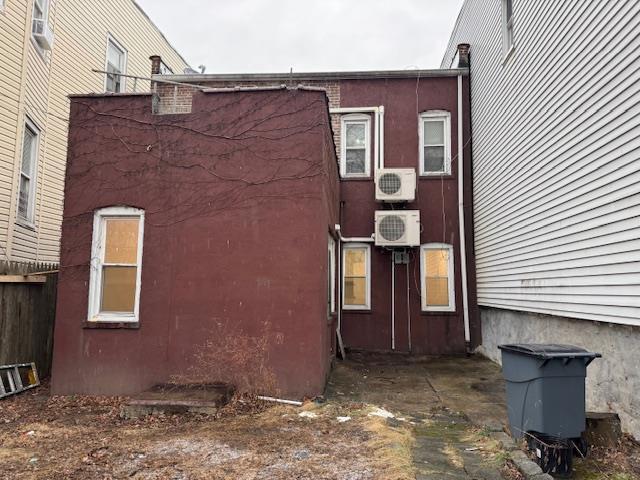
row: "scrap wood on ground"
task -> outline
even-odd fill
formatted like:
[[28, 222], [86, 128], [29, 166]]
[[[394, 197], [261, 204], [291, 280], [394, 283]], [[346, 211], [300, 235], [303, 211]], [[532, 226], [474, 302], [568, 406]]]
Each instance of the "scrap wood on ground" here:
[[[127, 399], [116, 397], [49, 397], [46, 387], [0, 402], [0, 478], [5, 479], [169, 479], [291, 479], [413, 479], [410, 453], [411, 435], [405, 425], [390, 426], [385, 418], [367, 415], [374, 408], [366, 404], [307, 403], [302, 408], [258, 401], [252, 397], [236, 397], [213, 416], [185, 414], [179, 415], [154, 415], [131, 420], [121, 418], [120, 412]], [[313, 416], [299, 416], [300, 412], [313, 412]]]

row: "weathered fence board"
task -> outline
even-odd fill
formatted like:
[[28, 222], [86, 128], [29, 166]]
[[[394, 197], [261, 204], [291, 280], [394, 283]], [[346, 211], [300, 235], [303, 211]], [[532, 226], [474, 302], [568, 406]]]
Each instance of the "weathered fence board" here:
[[[57, 273], [46, 273], [46, 283], [28, 282], [0, 282], [0, 365], [5, 364], [35, 362], [39, 373], [43, 377], [50, 375], [52, 353], [57, 283]], [[38, 263], [24, 263], [0, 261], [0, 275], [23, 275], [32, 273], [49, 272], [56, 269], [57, 265]]]

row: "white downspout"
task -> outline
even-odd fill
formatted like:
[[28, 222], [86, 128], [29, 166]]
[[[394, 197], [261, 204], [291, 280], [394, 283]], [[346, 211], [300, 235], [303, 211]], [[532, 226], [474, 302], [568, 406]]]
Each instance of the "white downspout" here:
[[467, 272], [466, 249], [465, 223], [464, 208], [464, 184], [463, 180], [464, 168], [464, 162], [463, 151], [464, 147], [463, 134], [463, 108], [462, 104], [463, 96], [463, 79], [461, 75], [458, 76], [458, 168], [457, 172], [458, 180], [458, 204], [461, 269], [464, 323], [465, 342], [470, 343], [470, 331], [469, 308], [468, 293]]
[[379, 127], [379, 158], [378, 156], [379, 164], [379, 168], [382, 169], [385, 167], [384, 156], [384, 119], [385, 107], [381, 105], [378, 107], [379, 111], [378, 115], [377, 124]]

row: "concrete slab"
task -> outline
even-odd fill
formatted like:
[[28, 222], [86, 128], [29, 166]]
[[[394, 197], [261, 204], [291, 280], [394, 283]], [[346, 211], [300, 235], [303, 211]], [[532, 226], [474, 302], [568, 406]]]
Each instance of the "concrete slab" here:
[[122, 418], [135, 418], [148, 415], [190, 413], [215, 414], [219, 408], [228, 403], [233, 394], [233, 388], [226, 384], [216, 383], [214, 384], [193, 384], [187, 385], [165, 384], [155, 386], [151, 389], [133, 397], [123, 408], [121, 414]]
[[415, 438], [414, 461], [418, 480], [497, 480], [502, 478], [498, 465], [487, 462], [475, 446], [472, 439], [474, 427], [492, 424], [501, 431], [507, 420], [504, 399], [504, 388], [499, 367], [480, 357], [418, 357], [395, 355], [355, 353], [350, 355], [348, 361], [337, 363], [328, 385], [327, 394], [333, 401], [360, 402], [370, 403], [391, 411], [398, 417], [404, 416], [414, 424], [413, 429]]

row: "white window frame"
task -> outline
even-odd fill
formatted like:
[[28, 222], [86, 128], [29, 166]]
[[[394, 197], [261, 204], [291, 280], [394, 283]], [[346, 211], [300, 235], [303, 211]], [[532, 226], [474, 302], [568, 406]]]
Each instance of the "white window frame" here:
[[[342, 254], [342, 283], [341, 287], [342, 295], [342, 306], [344, 310], [371, 310], [371, 245], [364, 243], [353, 243], [343, 243]], [[345, 305], [345, 291], [346, 269], [346, 252], [353, 249], [365, 249], [366, 269], [366, 279], [365, 283], [366, 287], [366, 303], [362, 305]]]
[[[422, 311], [451, 312], [456, 312], [455, 291], [454, 266], [454, 251], [452, 245], [443, 243], [428, 243], [421, 246], [420, 259], [421, 285]], [[449, 254], [448, 279], [449, 305], [445, 306], [431, 306], [427, 305], [425, 255], [427, 250], [447, 250]]]
[[[449, 111], [428, 111], [420, 114], [419, 121], [419, 168], [420, 176], [436, 176], [451, 175], [451, 115]], [[440, 120], [444, 125], [444, 163], [442, 171], [434, 172], [425, 171], [424, 158], [424, 147], [430, 145], [425, 145], [424, 130], [425, 123], [430, 122], [435, 122]]]
[[[42, 12], [42, 17], [38, 17], [37, 20], [42, 20], [46, 22], [48, 19], [49, 8], [50, 4], [50, 0], [33, 0], [32, 22], [35, 18], [36, 20], [35, 14], [36, 8], [35, 10], [36, 4]], [[4, 0], [1, 0], [3, 5], [4, 7]]]
[[4, 13], [6, 0], [0, 0], [0, 13]]
[[[94, 215], [90, 270], [89, 301], [88, 322], [100, 322], [137, 323], [139, 319], [139, 312], [143, 243], [145, 211], [141, 209], [131, 207], [120, 206], [116, 207], [108, 207], [97, 210]], [[119, 217], [128, 218], [139, 217], [139, 224], [137, 254], [136, 288], [133, 313], [127, 312], [120, 313], [116, 312], [101, 313], [102, 275], [106, 230], [106, 219]]]
[[330, 311], [328, 312], [332, 314], [336, 312], [336, 243], [334, 238], [329, 233], [328, 240], [328, 281], [329, 297], [328, 302]]
[[[515, 48], [514, 31], [514, 0], [502, 0], [502, 16], [503, 50], [504, 58], [503, 63], [508, 59]], [[507, 6], [508, 2], [511, 2], [511, 16], [510, 19], [507, 15], [508, 10]]]
[[[121, 77], [122, 75], [120, 84], [121, 86], [119, 92], [112, 92], [115, 93], [121, 93], [126, 92], [126, 77], [122, 76], [126, 74], [127, 70], [128, 58], [128, 54], [127, 49], [123, 47], [121, 43], [116, 40], [111, 34], [107, 34], [107, 40], [105, 52], [105, 63], [104, 72], [108, 71], [108, 66], [109, 58], [108, 60], [109, 45], [112, 44], [123, 53], [123, 68], [120, 73]], [[104, 91], [107, 92], [107, 75], [105, 72], [104, 85]]]
[[[40, 139], [41, 130], [35, 124], [32, 120], [26, 117], [22, 139], [21, 152], [24, 152], [24, 141], [28, 129], [34, 136], [33, 144], [31, 152], [31, 172], [23, 172], [23, 155], [20, 156], [20, 165], [18, 181], [18, 194], [16, 206], [16, 217], [18, 223], [31, 228], [34, 226], [35, 214], [35, 196], [36, 192]], [[29, 187], [27, 209], [27, 216], [25, 217], [19, 214], [19, 206], [21, 191], [21, 178], [24, 176], [29, 179]]]
[[[340, 157], [340, 172], [342, 178], [369, 178], [371, 175], [371, 118], [369, 115], [355, 114], [341, 116]], [[364, 124], [365, 128], [365, 166], [364, 173], [347, 173], [346, 169], [347, 137], [347, 124]]]

